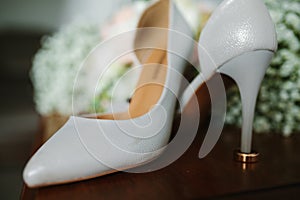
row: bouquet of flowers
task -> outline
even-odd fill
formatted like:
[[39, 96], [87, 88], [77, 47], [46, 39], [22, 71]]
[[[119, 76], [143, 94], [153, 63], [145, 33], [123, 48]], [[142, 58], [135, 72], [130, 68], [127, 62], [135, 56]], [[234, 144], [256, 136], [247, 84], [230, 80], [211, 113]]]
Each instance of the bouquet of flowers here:
[[[74, 79], [79, 68], [85, 58], [96, 45], [107, 38], [125, 31], [134, 29], [142, 12], [152, 1], [134, 1], [132, 4], [125, 7], [121, 10], [110, 20], [100, 28], [98, 25], [89, 23], [86, 21], [75, 22], [65, 27], [50, 37], [47, 37], [42, 40], [42, 47], [35, 56], [31, 73], [31, 78], [34, 86], [36, 107], [38, 112], [43, 116], [59, 115], [60, 116], [68, 116], [72, 114], [72, 95], [79, 95], [75, 98], [80, 98], [81, 93], [73, 94]], [[279, 49], [268, 70], [262, 86], [258, 100], [256, 114], [254, 122], [254, 130], [257, 132], [269, 132], [273, 131], [281, 133], [287, 136], [292, 133], [300, 130], [300, 18], [300, 4], [299, 0], [265, 0], [267, 6], [276, 25], [279, 45]], [[97, 91], [95, 97], [87, 102], [83, 101], [81, 107], [87, 112], [105, 112], [109, 110], [109, 102], [114, 101], [126, 102], [129, 97], [130, 92], [134, 87], [136, 80], [130, 76], [130, 80], [125, 80], [129, 84], [124, 84], [123, 93], [117, 97], [111, 95], [115, 82], [129, 70], [133, 62], [129, 59], [124, 59], [111, 65], [109, 70]], [[210, 13], [216, 5], [209, 1], [203, 4], [203, 1], [181, 0], [176, 0], [177, 5], [184, 15], [194, 32], [196, 40]], [[226, 120], [227, 124], [240, 126], [241, 122], [241, 104], [238, 89], [234, 86], [228, 93], [228, 106]], [[83, 90], [89, 87], [88, 82], [81, 86]]]

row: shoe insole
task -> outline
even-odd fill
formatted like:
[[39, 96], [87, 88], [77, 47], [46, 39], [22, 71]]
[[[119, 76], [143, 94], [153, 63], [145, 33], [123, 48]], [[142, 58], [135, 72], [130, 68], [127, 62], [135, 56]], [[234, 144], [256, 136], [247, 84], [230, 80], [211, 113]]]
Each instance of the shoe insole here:
[[[149, 49], [144, 49], [135, 52], [138, 59], [142, 62], [143, 66], [136, 89], [131, 99], [128, 111], [123, 113], [119, 113], [107, 114], [99, 116], [96, 118], [105, 119], [109, 119], [122, 120], [139, 117], [147, 113], [159, 100], [163, 91], [166, 78], [167, 68], [167, 54], [165, 50], [157, 49], [151, 50], [149, 55]], [[139, 22], [138, 27], [141, 28], [151, 27], [160, 28], [168, 28], [169, 18], [169, 1], [158, 1], [157, 3], [149, 7], [144, 13]], [[159, 47], [167, 47], [168, 36], [168, 32], [161, 29], [157, 29], [154, 31], [143, 31], [136, 35], [135, 46], [137, 48], [146, 46], [150, 44], [157, 43]], [[144, 60], [144, 56], [147, 56], [144, 62], [140, 60]]]
[[159, 100], [163, 91], [166, 78], [167, 68], [167, 55], [166, 51], [157, 49], [152, 51], [149, 57], [142, 67], [143, 67], [135, 90], [130, 102], [128, 111], [123, 113], [119, 113], [100, 115], [96, 118], [101, 119], [105, 119], [124, 120], [141, 116], [145, 114], [151, 110], [151, 109]]

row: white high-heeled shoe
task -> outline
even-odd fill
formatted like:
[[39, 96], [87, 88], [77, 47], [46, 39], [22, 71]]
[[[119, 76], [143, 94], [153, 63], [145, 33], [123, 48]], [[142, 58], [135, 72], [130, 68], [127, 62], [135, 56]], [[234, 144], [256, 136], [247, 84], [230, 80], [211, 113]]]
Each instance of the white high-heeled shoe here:
[[[193, 90], [186, 90], [182, 96], [181, 100], [185, 106], [188, 104], [192, 91], [197, 91], [202, 84], [216, 74], [224, 74], [234, 79], [240, 91], [242, 103], [242, 111], [243, 119], [240, 151], [237, 156], [240, 161], [256, 161], [255, 156], [252, 152], [251, 148], [252, 142], [252, 127], [256, 101], [261, 83], [275, 51], [277, 50], [277, 43], [275, 27], [267, 9], [262, 0], [224, 0], [213, 13], [202, 32], [199, 41], [198, 51], [201, 69], [201, 74], [196, 77], [190, 86]], [[207, 134], [200, 150], [199, 156], [204, 157], [208, 154], [217, 142], [219, 135], [211, 135]]]
[[[27, 185], [31, 187], [76, 181], [109, 173], [113, 170], [128, 168], [142, 164], [151, 160], [161, 153], [160, 149], [168, 142], [175, 104], [175, 97], [166, 89], [162, 89], [157, 105], [147, 113], [152, 117], [151, 127], [140, 127], [134, 126], [127, 120], [99, 120], [76, 117], [71, 117], [65, 126], [61, 129], [45, 144], [39, 150], [31, 159], [24, 170], [24, 179]], [[217, 73], [227, 74], [236, 80], [241, 91], [243, 103], [243, 129], [241, 149], [244, 153], [251, 152], [252, 123], [256, 97], [263, 76], [271, 58], [277, 47], [275, 29], [267, 10], [261, 0], [225, 0], [216, 10], [211, 17], [201, 35], [199, 53], [202, 72], [190, 85], [195, 91], [207, 80]], [[176, 96], [179, 90], [178, 76], [172, 72], [173, 68], [180, 73], [183, 69], [183, 62], [168, 54], [168, 66], [166, 74], [165, 88], [171, 87]], [[169, 28], [190, 35], [189, 29], [172, 3], [169, 10]], [[191, 44], [172, 39], [169, 34], [168, 43], [168, 50], [172, 49], [174, 45], [181, 50], [180, 54], [186, 56]], [[189, 104], [192, 95], [191, 90], [186, 90], [181, 100], [185, 105]], [[138, 122], [148, 121], [147, 117], [139, 112], [134, 120]], [[145, 14], [144, 18], [154, 18], [154, 12], [148, 10]], [[167, 121], [160, 122], [164, 112], [158, 108], [162, 108], [166, 111]], [[213, 145], [204, 145], [205, 149], [203, 155], [209, 152]], [[142, 134], [145, 139], [137, 139], [138, 133]], [[118, 127], [126, 128], [127, 136]], [[131, 153], [133, 152], [153, 152], [149, 154]], [[162, 9], [165, 1], [157, 4]], [[141, 61], [143, 56], [138, 55]], [[124, 152], [118, 148], [129, 151]], [[150, 134], [157, 131], [156, 135]], [[209, 136], [207, 134], [204, 143]]]
[[[176, 103], [176, 98], [179, 94], [181, 78], [178, 74], [182, 74], [185, 66], [185, 60], [165, 50], [172, 51], [186, 58], [192, 51], [192, 33], [189, 27], [173, 3], [168, 0], [162, 0], [149, 7], [144, 13], [139, 23], [139, 28], [148, 27], [164, 28], [164, 30], [137, 31], [135, 45], [138, 48], [149, 45], [155, 47], [161, 48], [166, 51], [159, 50], [147, 50], [146, 58], [141, 50], [136, 53], [138, 58], [144, 66], [140, 78], [137, 89], [132, 98], [129, 108], [129, 113], [109, 115], [104, 115], [96, 119], [72, 116], [65, 125], [48, 140], [31, 158], [24, 169], [23, 176], [25, 183], [30, 187], [34, 187], [78, 181], [107, 174], [119, 170], [135, 167], [150, 161], [159, 155], [169, 140]], [[185, 41], [179, 39], [176, 35], [169, 32], [168, 28], [189, 38]], [[160, 63], [168, 67], [160, 66]]]

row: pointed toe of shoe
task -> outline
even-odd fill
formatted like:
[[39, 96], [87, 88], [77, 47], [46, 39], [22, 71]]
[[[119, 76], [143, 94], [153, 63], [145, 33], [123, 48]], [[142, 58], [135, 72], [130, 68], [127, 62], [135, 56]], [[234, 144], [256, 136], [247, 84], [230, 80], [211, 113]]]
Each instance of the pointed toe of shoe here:
[[45, 148], [40, 150], [34, 154], [34, 155], [29, 161], [26, 165], [23, 171], [23, 179], [26, 185], [31, 188], [44, 186], [53, 184], [54, 183], [58, 180], [59, 180], [60, 175], [58, 174], [63, 173], [64, 169], [59, 169], [59, 167], [56, 163], [59, 158], [59, 157], [56, 158], [52, 156], [50, 156], [51, 152], [48, 148]]
[[110, 169], [102, 164], [89, 154], [82, 144], [75, 130], [74, 120], [71, 119], [34, 154], [27, 164], [23, 172], [23, 177], [24, 181], [28, 187], [38, 187], [71, 182], [85, 179], [89, 177], [92, 177], [98, 174], [106, 171]]
[[45, 181], [43, 177], [47, 177], [46, 173], [47, 174], [44, 166], [36, 165], [29, 162], [26, 166], [23, 172], [23, 179], [25, 183], [28, 187], [37, 187], [45, 183]]

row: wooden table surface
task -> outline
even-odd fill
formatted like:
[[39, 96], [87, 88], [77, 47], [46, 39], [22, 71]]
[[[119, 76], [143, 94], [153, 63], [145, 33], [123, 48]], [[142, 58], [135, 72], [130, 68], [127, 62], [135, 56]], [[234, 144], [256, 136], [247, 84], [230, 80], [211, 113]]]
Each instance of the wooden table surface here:
[[[21, 198], [26, 199], [90, 199], [198, 199], [202, 198], [215, 199], [251, 199], [255, 198], [274, 199], [300, 199], [300, 135], [296, 134], [289, 138], [285, 138], [275, 134], [268, 134], [261, 135], [255, 134], [254, 139], [255, 148], [262, 154], [258, 163], [245, 166], [232, 160], [233, 151], [239, 144], [239, 134], [240, 130], [232, 127], [226, 127], [223, 131], [221, 138], [211, 153], [204, 160], [197, 157], [205, 130], [199, 132], [196, 139], [186, 153], [179, 159], [166, 168], [150, 173], [136, 174], [120, 172], [85, 181], [63, 185], [53, 186], [35, 189], [30, 189], [24, 186]], [[40, 140], [37, 139], [35, 148], [40, 145]]]

